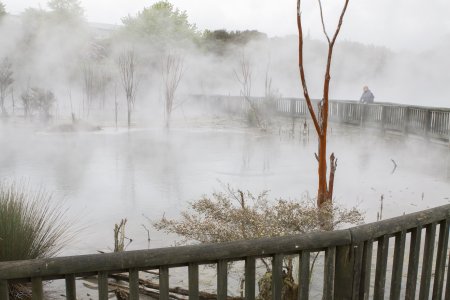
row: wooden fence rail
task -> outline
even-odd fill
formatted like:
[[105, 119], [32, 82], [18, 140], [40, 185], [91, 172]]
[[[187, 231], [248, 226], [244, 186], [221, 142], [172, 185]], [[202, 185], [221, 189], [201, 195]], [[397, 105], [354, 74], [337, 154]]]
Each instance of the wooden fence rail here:
[[[330, 100], [329, 105], [329, 115], [330, 121], [366, 127], [379, 128], [382, 130], [387, 130], [422, 136], [426, 138], [434, 138], [450, 142], [450, 108], [439, 108], [415, 106], [411, 106], [389, 103], [383, 103], [363, 104], [357, 101]], [[253, 97], [249, 99], [261, 106], [267, 103], [267, 108], [283, 115], [297, 117], [309, 118], [309, 113], [304, 99], [294, 98], [284, 98], [269, 100], [259, 97]], [[203, 102], [217, 110], [239, 113], [247, 109], [246, 100], [241, 97], [233, 96], [197, 96], [190, 96], [197, 101]], [[316, 109], [320, 101], [313, 99], [313, 108]], [[269, 104], [273, 101], [273, 105]]]
[[130, 299], [139, 299], [139, 271], [148, 270], [159, 270], [160, 299], [170, 299], [169, 273], [172, 268], [183, 266], [188, 268], [189, 299], [199, 299], [199, 265], [217, 265], [217, 299], [228, 299], [228, 262], [241, 261], [245, 263], [245, 299], [255, 299], [256, 293], [255, 261], [260, 258], [272, 258], [272, 299], [281, 299], [283, 287], [283, 259], [288, 255], [298, 256], [298, 273], [299, 287], [297, 299], [307, 299], [312, 298], [310, 288], [311, 254], [315, 252], [325, 253], [323, 267], [319, 272], [323, 273], [322, 299], [401, 299], [450, 299], [450, 277], [447, 258], [449, 254], [448, 240], [449, 234], [450, 204], [378, 222], [331, 232], [320, 232], [281, 237], [239, 241], [226, 243], [153, 249], [104, 254], [85, 255], [0, 263], [0, 299], [8, 300], [8, 285], [18, 281], [31, 282], [33, 298], [37, 300], [44, 299], [43, 281], [55, 279], [65, 279], [66, 289], [66, 299], [75, 300], [77, 296], [75, 281], [78, 277], [89, 275], [97, 275], [98, 285], [98, 299], [104, 300], [108, 299], [108, 276], [115, 273], [129, 272]]

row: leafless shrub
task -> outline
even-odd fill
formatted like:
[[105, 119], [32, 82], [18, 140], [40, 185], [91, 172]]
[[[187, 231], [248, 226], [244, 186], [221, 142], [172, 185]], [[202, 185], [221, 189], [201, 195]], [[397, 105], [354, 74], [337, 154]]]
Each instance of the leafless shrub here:
[[[226, 186], [223, 192], [214, 193], [210, 196], [204, 196], [200, 199], [191, 203], [189, 209], [181, 213], [181, 220], [170, 220], [164, 217], [153, 225], [158, 230], [162, 230], [168, 233], [175, 233], [183, 237], [185, 242], [192, 241], [198, 241], [202, 243], [215, 243], [257, 238], [289, 235], [324, 230], [322, 220], [323, 212], [316, 207], [313, 200], [307, 200], [302, 202], [279, 199], [269, 201], [267, 190], [256, 196], [249, 191], [245, 192]], [[325, 208], [332, 219], [333, 229], [345, 224], [357, 224], [363, 221], [363, 214], [355, 208], [348, 209], [334, 205]]]
[[249, 108], [247, 118], [249, 124], [254, 125], [259, 128], [262, 128], [262, 124], [259, 110], [257, 104], [251, 99], [252, 77], [252, 65], [250, 60], [248, 56], [243, 52], [239, 61], [239, 66], [238, 70], [234, 70], [234, 74], [236, 79], [240, 85], [240, 95], [243, 97]]
[[[170, 233], [175, 233], [182, 237], [184, 243], [195, 241], [203, 243], [215, 243], [258, 238], [291, 235], [315, 231], [332, 230], [346, 224], [360, 224], [363, 220], [363, 214], [355, 208], [347, 209], [328, 202], [320, 209], [316, 207], [315, 202], [311, 199], [301, 201], [277, 199], [269, 200], [267, 190], [256, 196], [251, 193], [225, 186], [223, 192], [214, 193], [210, 196], [204, 196], [200, 199], [191, 203], [188, 210], [181, 213], [181, 220], [170, 220], [164, 217], [152, 225], [157, 229]], [[287, 271], [283, 278], [283, 299], [296, 299], [298, 286], [294, 281], [292, 257], [286, 257], [284, 264]], [[261, 259], [266, 268], [266, 273], [258, 282], [260, 293], [257, 299], [271, 299], [271, 263], [266, 259]], [[323, 221], [324, 215], [328, 218], [325, 227]]]

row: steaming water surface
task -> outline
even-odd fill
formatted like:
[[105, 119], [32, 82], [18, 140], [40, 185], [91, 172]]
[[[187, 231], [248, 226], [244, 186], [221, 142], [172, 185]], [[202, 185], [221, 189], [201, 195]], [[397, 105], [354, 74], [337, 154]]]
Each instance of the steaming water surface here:
[[[2, 149], [0, 175], [3, 179], [28, 181], [32, 187], [42, 186], [53, 194], [53, 201], [63, 201], [68, 210], [68, 218], [74, 218], [80, 231], [75, 241], [66, 247], [63, 254], [92, 253], [99, 249], [107, 250], [113, 246], [113, 226], [123, 218], [128, 218], [126, 235], [134, 240], [127, 249], [148, 248], [147, 233], [142, 224], [151, 230], [151, 247], [172, 245], [176, 237], [157, 232], [151, 228], [149, 220], [156, 220], [163, 216], [175, 218], [190, 202], [203, 195], [222, 190], [223, 183], [256, 193], [269, 189], [271, 198], [304, 199], [315, 195], [316, 184], [315, 137], [310, 137], [308, 141], [297, 136], [292, 139], [286, 135], [266, 134], [242, 128], [234, 129], [197, 128], [164, 130], [160, 129], [122, 130], [106, 129], [96, 133], [50, 133], [4, 126], [0, 134]], [[357, 206], [366, 213], [366, 221], [375, 221], [382, 194], [384, 199], [383, 218], [449, 203], [450, 189], [449, 146], [425, 144], [412, 138], [405, 140], [397, 136], [383, 137], [373, 133], [341, 131], [330, 136], [329, 150], [334, 151], [338, 159], [335, 189], [335, 201], [347, 207]], [[392, 174], [394, 166], [393, 159], [398, 166]]]

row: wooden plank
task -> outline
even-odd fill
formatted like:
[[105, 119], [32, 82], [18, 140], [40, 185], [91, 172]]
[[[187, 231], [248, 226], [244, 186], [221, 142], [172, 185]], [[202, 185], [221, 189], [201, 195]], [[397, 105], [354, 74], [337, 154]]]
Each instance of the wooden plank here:
[[422, 226], [447, 219], [450, 215], [450, 207], [445, 206], [438, 209], [431, 209], [418, 212], [404, 216], [401, 216], [377, 222], [366, 224], [348, 229], [352, 234], [353, 240], [350, 242], [355, 243], [363, 242], [369, 240], [375, 240], [384, 235], [393, 235], [405, 229], [411, 229], [420, 225]]
[[9, 299], [9, 295], [8, 284], [7, 280], [0, 280], [0, 299], [10, 300]]
[[369, 241], [364, 242], [364, 247], [362, 261], [361, 283], [360, 288], [360, 293], [358, 298], [366, 300], [369, 299], [370, 291], [371, 270], [372, 266], [373, 241], [369, 240]]
[[402, 282], [403, 268], [405, 249], [406, 231], [401, 231], [395, 235], [395, 243], [393, 263], [393, 267], [391, 281], [391, 286], [390, 299], [400, 299], [401, 288]]
[[432, 269], [434, 250], [434, 246], [436, 234], [436, 223], [432, 223], [426, 227], [425, 243], [424, 247], [424, 251], [422, 263], [422, 268], [421, 281], [420, 286], [419, 299], [424, 300], [429, 299], [430, 291], [430, 286]]
[[354, 249], [352, 244], [347, 246], [341, 246], [336, 248], [335, 262], [335, 266], [333, 266], [335, 274], [334, 281], [334, 299], [351, 299], [353, 295], [354, 263], [355, 263], [354, 256]]
[[139, 300], [139, 271], [136, 269], [130, 269], [129, 272], [129, 289], [130, 291], [129, 300]]
[[449, 219], [440, 222], [439, 236], [437, 255], [435, 272], [435, 276], [433, 290], [432, 299], [442, 299], [444, 278], [445, 272], [445, 267], [447, 255], [448, 248], [449, 230]]
[[335, 271], [336, 251], [336, 247], [330, 247], [326, 249], [325, 254], [324, 278], [323, 291], [323, 295], [324, 299], [334, 299], [334, 279]]
[[386, 109], [384, 105], [382, 105], [381, 108], [381, 129], [384, 133], [385, 132], [386, 126]]
[[226, 300], [227, 298], [228, 278], [228, 262], [225, 260], [220, 260], [217, 264], [217, 290], [218, 300]]
[[220, 260], [231, 260], [244, 259], [249, 256], [270, 256], [280, 252], [292, 254], [307, 249], [325, 248], [331, 246], [349, 244], [351, 240], [349, 230], [339, 230], [331, 232], [318, 232], [271, 238], [265, 238], [254, 240], [244, 240], [232, 242], [203, 245], [194, 245], [143, 250], [126, 251], [122, 252], [64, 257], [58, 257], [46, 259], [38, 259], [30, 261], [0, 262], [0, 279], [11, 279], [29, 278], [30, 274], [44, 278], [59, 276], [64, 279], [65, 274], [75, 274], [80, 275], [97, 273], [101, 271], [116, 272], [126, 272], [130, 269], [136, 268], [141, 269], [154, 269], [162, 265], [175, 266], [184, 266], [190, 263], [211, 263]]
[[195, 264], [189, 264], [188, 269], [188, 274], [189, 294], [189, 300], [198, 300], [199, 298], [199, 265], [194, 263]]
[[410, 115], [410, 109], [407, 107], [404, 108], [403, 125], [403, 133], [404, 135], [408, 135], [409, 131]]
[[352, 295], [351, 299], [359, 299], [360, 297], [360, 293], [361, 287], [363, 284], [363, 261], [364, 247], [364, 243], [360, 243], [358, 244], [353, 246], [354, 263], [353, 274], [353, 280]]
[[66, 297], [66, 299], [71, 300], [76, 300], [76, 290], [75, 275], [73, 274], [69, 274], [65, 276]]
[[418, 226], [412, 230], [411, 234], [409, 255], [408, 270], [406, 288], [406, 294], [405, 299], [410, 300], [415, 299], [416, 291], [418, 270], [420, 250], [422, 226]]
[[[448, 267], [447, 270], [447, 277], [445, 297], [444, 299], [450, 299], [450, 267]], [[450, 251], [449, 253], [449, 263], [450, 261]]]
[[108, 273], [106, 272], [99, 272], [98, 275], [98, 292], [99, 300], [108, 300]]
[[387, 264], [388, 253], [389, 241], [389, 236], [385, 235], [378, 239], [377, 252], [376, 271], [375, 275], [374, 294], [374, 300], [384, 300]]
[[309, 299], [309, 295], [310, 273], [310, 252], [308, 251], [303, 251], [300, 253], [299, 264], [299, 293], [298, 298], [301, 300], [307, 300]]
[[428, 139], [431, 133], [431, 121], [432, 111], [429, 109], [426, 110], [425, 125], [425, 137]]
[[256, 265], [256, 261], [254, 257], [247, 257], [245, 261], [245, 299], [248, 300], [254, 300], [256, 296], [255, 285], [256, 281], [255, 276]]
[[32, 278], [32, 300], [43, 300], [44, 298], [43, 287], [42, 278], [40, 277], [36, 277]]
[[160, 294], [160, 300], [169, 300], [169, 270], [168, 266], [161, 266], [159, 269], [159, 274]]
[[297, 253], [302, 250], [326, 248], [332, 246], [348, 245], [352, 242], [357, 243], [373, 239], [385, 234], [392, 234], [406, 228], [412, 228], [420, 224], [428, 224], [446, 219], [450, 213], [450, 204], [440, 207], [372, 224], [368, 224], [349, 229], [330, 232], [311, 233], [300, 235], [261, 239], [248, 241], [240, 241], [210, 245], [195, 245], [179, 247], [132, 251], [128, 251], [121, 253], [113, 253], [52, 258], [29, 261], [5, 262], [0, 263], [0, 279], [30, 278], [30, 274], [40, 277], [55, 277], [64, 278], [65, 274], [82, 274], [104, 271], [126, 271], [133, 268], [151, 269], [163, 265], [173, 266], [216, 261], [223, 259], [238, 259], [253, 256], [272, 255], [276, 253]]
[[272, 298], [273, 300], [277, 300], [281, 299], [283, 283], [283, 256], [282, 254], [278, 254], [273, 257], [272, 262]]

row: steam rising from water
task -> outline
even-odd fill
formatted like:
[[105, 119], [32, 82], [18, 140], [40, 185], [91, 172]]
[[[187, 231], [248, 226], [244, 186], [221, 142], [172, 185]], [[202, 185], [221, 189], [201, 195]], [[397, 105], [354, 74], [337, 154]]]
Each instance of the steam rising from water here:
[[[14, 77], [13, 91], [6, 99], [7, 110], [12, 114], [12, 97], [16, 100], [15, 114], [20, 117], [0, 125], [0, 144], [4, 145], [0, 157], [0, 178], [23, 177], [56, 193], [54, 199], [67, 198], [71, 213], [81, 216], [81, 222], [92, 229], [70, 251], [77, 254], [103, 248], [111, 242], [113, 224], [122, 218], [127, 217], [134, 248], [146, 248], [146, 234], [140, 225], [148, 221], [142, 214], [152, 219], [161, 217], [163, 213], [175, 216], [191, 201], [220, 187], [219, 181], [256, 193], [269, 188], [273, 197], [302, 199], [315, 194], [316, 183], [315, 138], [311, 135], [309, 143], [276, 135], [265, 135], [242, 129], [218, 129], [203, 110], [193, 115], [188, 101], [177, 109], [177, 123], [170, 132], [160, 131], [164, 117], [161, 66], [165, 44], [134, 40], [110, 29], [103, 31], [87, 26], [71, 26], [67, 23], [33, 26], [23, 19], [8, 16], [0, 25], [0, 58], [8, 57], [12, 61]], [[329, 149], [335, 152], [339, 160], [335, 188], [335, 200], [348, 206], [357, 205], [367, 212], [367, 220], [375, 220], [381, 194], [385, 200], [385, 217], [447, 203], [450, 192], [448, 157], [448, 150], [394, 138], [386, 140], [372, 133], [341, 131], [331, 136]], [[450, 39], [443, 40], [430, 50], [408, 51], [396, 50], [340, 39], [335, 49], [330, 98], [350, 100], [358, 99], [365, 84], [375, 93], [375, 100], [427, 106], [448, 106], [449, 59]], [[184, 75], [177, 93], [177, 102], [182, 104], [189, 94], [216, 94], [239, 95], [240, 88], [234, 73], [243, 54], [248, 58], [252, 69], [252, 95], [264, 96], [266, 75], [272, 79], [272, 87], [280, 95], [287, 97], [301, 97], [297, 60], [297, 37], [292, 35], [255, 40], [243, 46], [231, 46], [219, 53], [208, 51], [192, 43], [185, 43], [169, 49], [184, 57]], [[43, 127], [36, 129], [36, 122], [23, 122], [19, 94], [34, 86], [53, 90], [58, 102], [53, 109], [54, 123], [70, 122], [71, 112], [79, 119], [107, 127], [102, 132], [73, 134], [49, 133]], [[113, 129], [115, 100], [118, 100], [119, 126], [126, 120], [126, 103], [116, 64], [118, 54], [129, 49], [136, 51], [139, 82], [133, 119], [137, 129], [130, 132]], [[306, 66], [310, 95], [320, 99], [325, 65], [326, 45], [313, 32], [306, 42]], [[85, 63], [91, 61], [96, 74], [103, 74], [108, 78], [104, 94], [95, 96], [92, 110], [87, 114], [83, 75]], [[153, 246], [169, 244], [162, 236], [155, 236]], [[207, 126], [200, 126], [198, 118], [191, 127], [191, 118], [200, 114]], [[396, 161], [398, 168], [391, 176], [392, 159]], [[228, 126], [232, 118], [219, 119]]]

